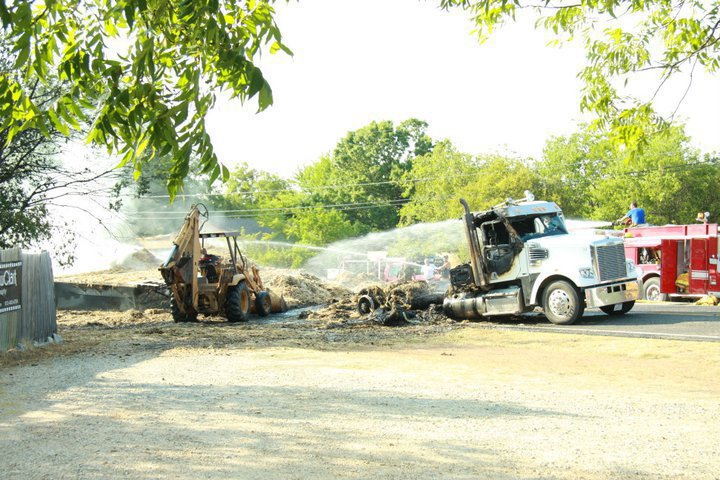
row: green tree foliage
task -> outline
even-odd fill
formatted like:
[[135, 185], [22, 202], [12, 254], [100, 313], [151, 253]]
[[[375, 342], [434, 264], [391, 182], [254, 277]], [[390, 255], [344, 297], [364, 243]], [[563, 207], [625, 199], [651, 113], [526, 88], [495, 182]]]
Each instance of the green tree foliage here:
[[286, 195], [292, 194], [290, 182], [276, 175], [249, 167], [244, 161], [233, 170], [224, 185], [224, 196], [214, 197], [213, 206], [228, 210], [237, 217], [256, 217], [264, 209], [263, 216], [274, 217], [274, 212], [282, 202], [277, 201]]
[[[338, 143], [333, 153], [322, 157], [315, 163], [304, 168], [290, 181], [251, 169], [244, 164], [229, 175], [223, 199], [216, 201], [215, 206], [241, 216], [254, 217], [267, 231], [252, 237], [269, 245], [287, 242], [316, 246], [320, 246], [373, 231], [390, 229], [397, 226], [399, 207], [407, 201], [400, 180], [411, 167], [413, 159], [432, 150], [432, 141], [425, 132], [427, 124], [414, 118], [395, 126], [391, 121], [374, 122], [356, 131], [351, 132]], [[315, 252], [311, 250], [287, 249], [282, 253], [272, 248], [259, 248], [254, 251], [256, 258], [295, 267]]]
[[654, 137], [631, 165], [623, 161], [621, 156], [617, 155], [614, 162], [604, 171], [592, 193], [595, 205], [593, 217], [599, 219], [616, 219], [628, 211], [630, 202], [635, 201], [646, 210], [646, 220], [650, 223], [658, 224], [673, 223], [693, 223], [697, 212], [708, 210], [713, 212], [720, 211], [720, 203], [714, 194], [688, 195], [692, 192], [698, 194], [718, 179], [720, 171], [711, 159], [702, 159], [698, 152], [689, 146], [689, 140], [681, 128], [673, 128], [664, 135]]
[[461, 209], [458, 199], [469, 194], [468, 186], [478, 174], [477, 164], [469, 154], [458, 152], [449, 140], [444, 140], [437, 143], [432, 152], [416, 158], [409, 172], [404, 175], [405, 194], [411, 200], [401, 208], [401, 224], [408, 225], [418, 222], [432, 222], [460, 216]]
[[416, 119], [409, 119], [396, 126], [390, 121], [373, 122], [363, 128], [349, 133], [339, 142], [331, 155], [320, 162], [303, 170], [298, 177], [298, 186], [311, 196], [314, 202], [342, 206], [349, 222], [360, 226], [366, 231], [386, 230], [396, 226], [399, 219], [399, 211], [403, 202], [403, 189], [399, 182], [405, 172], [410, 171], [414, 159], [431, 151], [433, 143], [426, 133], [427, 123]]
[[[205, 127], [205, 116], [214, 103], [217, 91], [226, 90], [243, 101], [257, 96], [260, 111], [272, 104], [272, 90], [255, 62], [262, 48], [289, 53], [275, 24], [272, 0], [90, 0], [38, 2], [32, 0], [0, 1], [0, 19], [5, 36], [16, 56], [13, 68], [0, 71], [0, 128], [7, 130], [7, 142], [24, 130], [32, 128], [48, 134], [52, 129], [67, 134], [89, 124], [88, 140], [122, 155], [124, 164], [132, 164], [137, 178], [146, 162], [160, 156], [169, 156], [174, 160], [167, 172], [169, 193], [175, 196], [189, 171], [192, 157], [198, 159], [200, 172], [213, 178], [227, 178], [229, 172], [218, 163]], [[50, 103], [38, 104], [26, 87], [33, 79], [45, 83], [57, 81], [64, 85], [62, 93]]]
[[559, 203], [567, 216], [610, 221], [617, 219], [627, 212], [632, 200], [645, 209], [647, 222], [656, 224], [675, 223], [693, 223], [698, 211], [720, 212], [720, 201], [710, 186], [720, 178], [720, 170], [715, 158], [709, 157], [702, 158], [698, 152], [689, 146], [689, 140], [682, 127], [672, 127], [662, 135], [654, 136], [632, 164], [625, 163], [623, 153], [616, 148], [614, 142], [606, 137], [595, 135], [579, 134], [551, 139], [545, 148], [543, 160], [538, 164], [537, 169], [543, 181], [543, 194]]
[[[0, 130], [0, 215], [0, 249], [13, 247], [32, 248], [52, 239], [52, 249], [56, 260], [61, 264], [72, 264], [74, 260], [75, 237], [74, 226], [68, 219], [62, 219], [52, 213], [60, 208], [76, 213], [82, 219], [95, 221], [103, 227], [103, 222], [98, 213], [117, 209], [117, 204], [113, 201], [117, 196], [118, 177], [113, 169], [72, 168], [64, 165], [60, 158], [60, 151], [66, 140], [64, 136], [54, 131], [48, 137], [35, 129], [25, 129], [7, 143], [7, 130]], [[81, 203], [75, 200], [81, 197], [86, 201]]]
[[561, 205], [566, 216], [577, 218], [588, 218], [593, 215], [596, 207], [594, 189], [604, 170], [617, 159], [617, 149], [601, 135], [584, 131], [569, 136], [555, 137], [548, 140], [543, 152], [543, 160], [536, 165], [540, 186], [536, 194], [540, 198], [552, 200]]
[[297, 244], [309, 246], [323, 246], [340, 239], [356, 236], [365, 230], [362, 225], [351, 221], [340, 207], [324, 203], [326, 197], [313, 195], [313, 191], [326, 191], [312, 186], [322, 185], [331, 171], [328, 157], [322, 157], [318, 162], [300, 172], [295, 180], [290, 181], [271, 174], [253, 169], [244, 164], [233, 171], [225, 185], [225, 194], [214, 201], [215, 207], [225, 210], [230, 217], [255, 218], [264, 231], [249, 236], [249, 240], [258, 241], [249, 243], [248, 250], [253, 257], [264, 263], [289, 267], [297, 267], [318, 251], [302, 247], [290, 248], [287, 244]]
[[[653, 109], [653, 102], [670, 77], [684, 71], [689, 77], [698, 66], [714, 74], [720, 66], [720, 2], [649, 0], [626, 2], [618, 0], [565, 2], [557, 0], [548, 0], [539, 2], [520, 0], [440, 0], [444, 8], [461, 8], [471, 12], [480, 40], [485, 40], [498, 27], [523, 15], [537, 17], [537, 24], [556, 35], [558, 42], [580, 38], [584, 43], [588, 63], [579, 75], [584, 84], [580, 107], [597, 115], [593, 125], [609, 133], [609, 138], [614, 144], [626, 146], [626, 152], [633, 155], [647, 143], [652, 133], [666, 129], [667, 121]], [[649, 92], [647, 98], [630, 98], [625, 87], [643, 72], [657, 72], [657, 89]]]
[[285, 230], [285, 234], [290, 238], [295, 239], [300, 243], [308, 245], [326, 245], [339, 240], [357, 235], [357, 226], [351, 222], [343, 212], [337, 210], [320, 207], [315, 208], [299, 210], [294, 217]]
[[499, 155], [478, 156], [478, 176], [469, 185], [469, 192], [467, 200], [474, 209], [482, 209], [502, 202], [509, 198], [523, 198], [525, 190], [535, 191], [538, 179], [534, 171], [527, 160]]
[[[36, 241], [47, 239], [51, 234], [51, 224], [48, 214], [45, 195], [38, 190], [43, 178], [38, 178], [37, 172], [58, 166], [53, 162], [47, 164], [42, 153], [42, 148], [48, 146], [44, 136], [33, 130], [28, 130], [15, 137], [13, 142], [0, 149], [0, 188], [3, 192], [0, 196], [0, 249], [16, 246], [27, 247]], [[3, 131], [0, 135], [0, 141], [5, 139], [6, 135]]]
[[224, 196], [218, 197], [213, 197], [213, 205], [217, 208], [226, 211], [228, 216], [236, 218], [254, 218], [265, 231], [260, 237], [268, 240], [297, 241], [297, 238], [291, 238], [287, 233], [295, 211], [301, 207], [302, 195], [293, 186], [292, 182], [270, 173], [251, 168], [246, 163], [242, 163], [231, 174], [229, 179], [225, 184]]
[[[27, 248], [37, 246], [46, 241], [53, 240], [52, 248], [57, 261], [62, 264], [72, 263], [75, 237], [73, 225], [53, 215], [53, 209], [61, 207], [89, 217], [93, 215], [94, 207], [115, 208], [112, 200], [117, 179], [109, 169], [103, 170], [94, 165], [74, 167], [63, 164], [60, 157], [61, 151], [69, 142], [65, 134], [50, 126], [45, 133], [36, 128], [26, 128], [11, 136], [10, 129], [0, 127], [0, 214], [0, 248], [18, 247]], [[28, 97], [37, 105], [46, 105], [52, 103], [61, 95], [61, 86], [54, 84], [44, 84], [34, 79], [26, 87]], [[12, 53], [7, 45], [0, 40], [0, 72], [8, 71], [16, 60], [17, 54]], [[0, 108], [0, 125], [5, 124], [7, 111]], [[85, 207], [69, 199], [80, 197], [86, 198]]]
[[410, 195], [410, 201], [401, 208], [402, 224], [445, 220], [451, 218], [458, 218], [463, 212], [458, 199], [465, 198], [473, 210], [479, 210], [500, 203], [509, 197], [520, 198], [525, 190], [534, 190], [538, 183], [537, 177], [530, 165], [525, 160], [497, 155], [486, 155], [475, 157], [457, 151], [449, 141], [445, 140], [437, 144], [431, 153], [415, 158], [411, 170], [405, 175], [406, 194]]
[[282, 267], [298, 267], [315, 252], [301, 248], [293, 248], [291, 244], [300, 240], [296, 238], [288, 238], [288, 231], [293, 217], [292, 212], [298, 208], [301, 197], [290, 181], [270, 173], [251, 168], [245, 163], [241, 163], [230, 174], [229, 179], [222, 185], [223, 195], [209, 197], [212, 207], [226, 217], [240, 221], [253, 219], [262, 230], [254, 232], [245, 230], [245, 248], [248, 255], [261, 264]]

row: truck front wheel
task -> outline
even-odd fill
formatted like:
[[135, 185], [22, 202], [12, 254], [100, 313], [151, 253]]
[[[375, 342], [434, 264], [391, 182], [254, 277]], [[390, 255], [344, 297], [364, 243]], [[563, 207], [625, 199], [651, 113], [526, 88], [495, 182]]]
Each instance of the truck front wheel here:
[[579, 293], [572, 285], [565, 281], [557, 281], [552, 283], [544, 290], [543, 297], [543, 306], [544, 312], [548, 320], [554, 324], [567, 325], [573, 323], [582, 316], [584, 309], [584, 304], [580, 298]]

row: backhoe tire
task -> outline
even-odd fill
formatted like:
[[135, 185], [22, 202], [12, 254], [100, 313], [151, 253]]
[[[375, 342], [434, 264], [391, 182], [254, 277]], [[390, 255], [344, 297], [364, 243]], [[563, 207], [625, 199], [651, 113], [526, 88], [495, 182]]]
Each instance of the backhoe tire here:
[[636, 301], [627, 301], [629, 302], [624, 302], [620, 304], [616, 304], [599, 307], [601, 308], [599, 309], [608, 315], [613, 316], [623, 315], [632, 309]]
[[650, 301], [667, 301], [668, 295], [660, 291], [660, 277], [653, 277], [645, 281], [643, 285], [643, 299]]
[[542, 307], [547, 318], [552, 324], [567, 325], [572, 324], [578, 319], [582, 317], [584, 310], [584, 304], [577, 289], [568, 282], [560, 280], [550, 284], [544, 289]]
[[256, 296], [255, 300], [255, 304], [256, 310], [259, 315], [263, 317], [267, 316], [271, 313], [272, 307], [272, 302], [269, 293], [266, 291], [260, 291]]
[[173, 297], [170, 304], [171, 308], [171, 312], [174, 322], [178, 323], [187, 322], [197, 322], [197, 312], [190, 311], [186, 312], [181, 311], [173, 295]]
[[243, 322], [248, 321], [251, 307], [250, 293], [244, 280], [233, 286], [228, 289], [226, 304], [225, 308], [228, 321], [233, 322]]

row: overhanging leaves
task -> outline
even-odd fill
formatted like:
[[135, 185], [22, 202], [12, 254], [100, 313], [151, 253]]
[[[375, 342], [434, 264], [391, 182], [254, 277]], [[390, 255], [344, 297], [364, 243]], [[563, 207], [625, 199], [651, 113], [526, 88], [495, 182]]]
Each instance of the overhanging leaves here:
[[[64, 133], [89, 121], [88, 141], [105, 146], [110, 153], [125, 154], [124, 162], [134, 162], [136, 171], [141, 171], [143, 159], [170, 154], [176, 163], [168, 183], [171, 196], [181, 188], [190, 156], [201, 158], [204, 170], [220, 176], [224, 170], [219, 165], [204, 125], [204, 117], [215, 102], [215, 91], [226, 90], [243, 102], [257, 96], [259, 111], [272, 105], [272, 90], [255, 62], [262, 48], [289, 53], [274, 20], [273, 0], [63, 0], [38, 4], [32, 0], [21, 0], [10, 3], [0, 0], [0, 14], [6, 39], [16, 53], [15, 72], [0, 73], [0, 98], [10, 99], [2, 128], [8, 130], [8, 140], [25, 128], [44, 128], [48, 123]], [[52, 104], [39, 105], [24, 94], [20, 85], [33, 78], [48, 84], [56, 74], [68, 87]]]
[[[647, 144], [649, 136], [665, 129], [674, 118], [672, 112], [664, 118], [654, 110], [653, 103], [670, 76], [683, 72], [689, 74], [688, 82], [692, 82], [692, 72], [696, 66], [702, 66], [709, 72], [715, 72], [720, 66], [720, 2], [656, 0], [636, 0], [629, 2], [618, 0], [581, 0], [577, 2], [546, 0], [538, 2], [515, 0], [440, 0], [442, 8], [460, 8], [468, 11], [477, 27], [477, 33], [481, 41], [485, 40], [494, 28], [522, 13], [534, 16], [538, 19], [536, 23], [559, 37], [556, 42], [571, 40], [579, 36], [585, 43], [587, 65], [579, 75], [585, 84], [580, 105], [582, 110], [594, 113], [597, 118], [593, 125], [606, 131], [631, 157]], [[658, 85], [643, 98], [632, 98], [621, 91], [627, 86], [627, 80], [643, 72], [657, 72]], [[676, 99], [678, 106], [684, 97]]]

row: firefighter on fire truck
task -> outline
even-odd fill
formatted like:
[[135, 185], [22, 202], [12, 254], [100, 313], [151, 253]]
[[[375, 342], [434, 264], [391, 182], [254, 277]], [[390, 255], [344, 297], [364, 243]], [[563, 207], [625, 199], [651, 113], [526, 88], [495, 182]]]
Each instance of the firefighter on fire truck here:
[[633, 201], [630, 205], [630, 210], [622, 217], [613, 223], [617, 225], [636, 226], [645, 224], [645, 212], [643, 208], [638, 208], [637, 203]]

